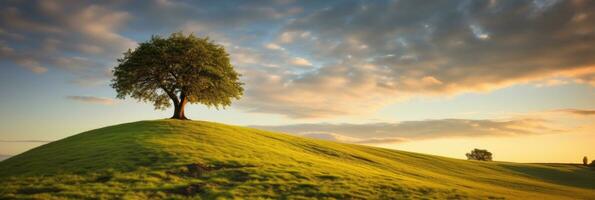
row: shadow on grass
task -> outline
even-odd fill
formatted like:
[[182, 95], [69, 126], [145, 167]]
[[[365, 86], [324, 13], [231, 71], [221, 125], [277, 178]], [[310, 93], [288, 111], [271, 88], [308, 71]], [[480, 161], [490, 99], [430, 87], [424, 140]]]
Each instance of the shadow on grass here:
[[[595, 171], [591, 168], [583, 166], [570, 164], [539, 164], [544, 166], [528, 165], [502, 165], [502, 167], [524, 174], [533, 178], [542, 180], [550, 183], [590, 189], [595, 189]], [[555, 167], [557, 168], [551, 168], [548, 166]]]

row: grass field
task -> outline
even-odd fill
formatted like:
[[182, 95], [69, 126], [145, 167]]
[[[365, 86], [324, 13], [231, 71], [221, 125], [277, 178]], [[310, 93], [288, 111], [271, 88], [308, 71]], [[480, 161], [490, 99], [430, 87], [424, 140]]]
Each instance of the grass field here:
[[47, 144], [0, 162], [0, 199], [159, 199], [163, 198], [180, 199], [226, 199], [230, 198], [251, 199], [402, 199], [406, 198], [421, 199], [595, 199], [595, 170], [578, 165], [558, 164], [530, 164], [470, 161], [357, 145], [329, 142], [248, 128], [201, 121], [158, 120], [129, 123], [93, 130]]

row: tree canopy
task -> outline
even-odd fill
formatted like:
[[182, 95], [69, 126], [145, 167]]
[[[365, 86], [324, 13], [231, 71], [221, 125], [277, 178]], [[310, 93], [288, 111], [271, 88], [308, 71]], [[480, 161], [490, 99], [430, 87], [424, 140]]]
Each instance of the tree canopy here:
[[469, 153], [465, 154], [469, 161], [470, 160], [488, 161], [492, 161], [492, 153], [486, 150], [480, 149], [474, 149]]
[[229, 55], [221, 45], [216, 44], [208, 38], [197, 37], [192, 34], [186, 35], [180, 32], [171, 34], [168, 38], [153, 36], [149, 41], [141, 43], [133, 50], [129, 50], [123, 54], [123, 58], [118, 59], [118, 64], [113, 71], [114, 76], [111, 85], [117, 92], [117, 97], [123, 99], [128, 96], [143, 102], [152, 102], [156, 109], [164, 109], [174, 105], [174, 114], [172, 118], [179, 119], [186, 119], [184, 112], [184, 106], [188, 103], [198, 103], [219, 108], [224, 108], [230, 105], [233, 99], [239, 99], [243, 93], [243, 83], [239, 81], [240, 74], [236, 72], [230, 62]]

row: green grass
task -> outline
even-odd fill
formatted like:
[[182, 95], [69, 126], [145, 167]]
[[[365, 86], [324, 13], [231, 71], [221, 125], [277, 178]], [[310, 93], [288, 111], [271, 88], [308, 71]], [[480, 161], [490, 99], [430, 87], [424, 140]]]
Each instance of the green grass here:
[[[200, 121], [158, 120], [123, 124], [90, 131], [42, 146], [0, 162], [0, 199], [214, 199], [306, 199], [310, 198], [329, 199], [574, 199], [595, 199], [595, 170], [578, 165], [558, 164], [523, 164], [517, 163], [468, 161], [415, 153], [311, 139], [247, 128]], [[185, 165], [198, 164], [205, 167], [200, 173], [190, 173]]]

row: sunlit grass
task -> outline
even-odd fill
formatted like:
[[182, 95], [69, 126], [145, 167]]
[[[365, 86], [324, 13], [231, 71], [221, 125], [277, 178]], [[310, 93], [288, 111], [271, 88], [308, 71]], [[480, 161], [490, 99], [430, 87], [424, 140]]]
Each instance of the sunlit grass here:
[[[595, 171], [580, 165], [532, 164], [468, 161], [379, 148], [323, 141], [241, 127], [198, 121], [158, 120], [132, 123], [108, 127], [87, 132], [45, 145], [9, 159], [0, 163], [0, 197], [52, 199], [67, 198], [124, 198], [128, 199], [169, 198], [279, 198], [295, 199], [314, 198], [343, 199], [394, 199], [411, 198], [444, 199], [487, 198], [540, 199], [587, 199], [595, 196]], [[208, 168], [199, 175], [190, 175], [186, 165], [196, 163]]]

